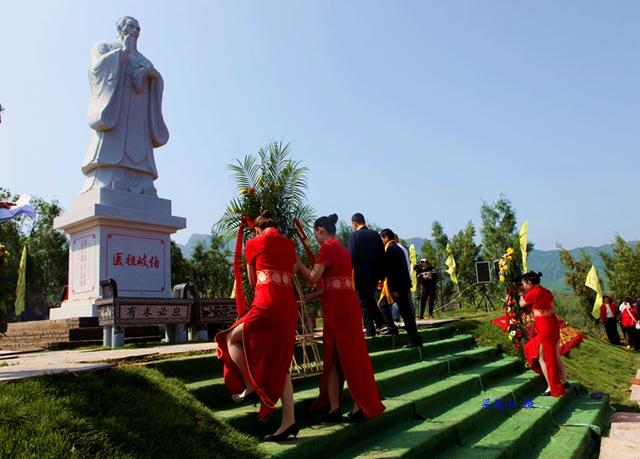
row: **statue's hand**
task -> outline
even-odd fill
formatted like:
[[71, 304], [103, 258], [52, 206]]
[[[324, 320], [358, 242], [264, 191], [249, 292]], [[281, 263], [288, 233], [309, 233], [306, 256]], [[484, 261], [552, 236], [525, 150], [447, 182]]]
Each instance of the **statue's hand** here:
[[145, 67], [140, 67], [134, 71], [133, 80], [133, 85], [134, 89], [137, 93], [141, 92], [145, 79], [148, 73], [149, 69]]

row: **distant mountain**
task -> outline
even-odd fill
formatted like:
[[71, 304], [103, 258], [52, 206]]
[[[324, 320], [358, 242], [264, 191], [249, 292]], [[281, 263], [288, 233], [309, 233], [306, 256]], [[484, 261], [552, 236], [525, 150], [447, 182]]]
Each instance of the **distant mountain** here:
[[416, 254], [419, 259], [420, 252], [421, 254], [422, 247], [427, 240], [423, 238], [408, 238], [410, 239], [405, 239], [407, 248], [408, 250], [409, 246], [413, 244], [415, 246]]
[[206, 248], [208, 246], [209, 236], [208, 234], [201, 234], [194, 233], [190, 237], [185, 245], [179, 244], [176, 245], [181, 249], [182, 253], [185, 258], [190, 258], [194, 251], [197, 244], [201, 242]]
[[[543, 273], [543, 282], [546, 287], [555, 291], [570, 291], [570, 287], [566, 284], [564, 276], [566, 270], [560, 259], [560, 250], [552, 250], [548, 251], [534, 250], [528, 255], [528, 266], [530, 270]], [[614, 247], [610, 244], [597, 247], [587, 247], [577, 248], [570, 250], [571, 255], [576, 259], [580, 258], [583, 250], [590, 256], [593, 263], [601, 274], [601, 282], [606, 285], [606, 279], [603, 278], [604, 263], [599, 254], [601, 252], [612, 254]]]
[[[188, 240], [186, 244], [176, 243], [181, 250], [184, 257], [187, 258], [191, 257], [196, 247], [201, 242], [205, 248], [208, 248], [209, 238], [210, 240], [210, 235], [204, 234], [193, 233]], [[235, 239], [227, 243], [227, 248], [232, 254], [235, 248]]]
[[[529, 254], [528, 261], [529, 269], [543, 273], [543, 283], [549, 288], [558, 291], [570, 291], [570, 287], [566, 283], [564, 277], [565, 269], [559, 258], [560, 250], [543, 251], [534, 250]], [[590, 246], [573, 249], [569, 251], [575, 259], [580, 258], [583, 250], [590, 256], [593, 263], [600, 274], [600, 279], [603, 285], [604, 290], [608, 289], [606, 277], [604, 275], [604, 263], [599, 253], [613, 254], [613, 244], [607, 244], [602, 246], [594, 247]], [[629, 245], [635, 249], [637, 241], [629, 241]]]

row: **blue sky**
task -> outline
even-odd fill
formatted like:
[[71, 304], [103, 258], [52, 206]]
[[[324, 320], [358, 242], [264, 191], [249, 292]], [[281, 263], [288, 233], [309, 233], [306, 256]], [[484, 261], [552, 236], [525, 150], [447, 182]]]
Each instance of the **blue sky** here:
[[6, 107], [0, 127], [0, 186], [59, 200], [67, 208], [83, 182], [80, 166], [89, 137], [86, 115], [88, 99], [87, 65], [91, 43], [115, 38], [115, 20], [124, 15], [136, 16], [142, 27], [139, 50], [150, 58], [165, 79], [164, 114], [172, 139], [155, 153], [160, 177], [156, 184], [160, 196], [172, 199], [174, 214], [188, 218], [188, 228], [175, 236], [182, 243], [194, 232], [207, 234], [235, 192], [226, 165], [275, 139], [291, 142], [294, 156], [310, 169], [309, 199], [320, 215], [335, 212], [346, 221], [357, 210], [379, 226], [389, 226], [403, 237], [429, 237], [432, 220], [440, 220], [451, 235], [471, 220], [478, 226], [481, 201], [494, 202], [502, 192], [512, 201], [520, 220], [529, 219], [530, 238], [541, 249], [610, 243], [617, 232], [628, 240], [639, 239], [637, 189], [640, 179], [640, 3], [632, 1], [397, 1], [151, 1], [125, 2], [29, 1], [4, 3], [0, 55], [0, 103]]

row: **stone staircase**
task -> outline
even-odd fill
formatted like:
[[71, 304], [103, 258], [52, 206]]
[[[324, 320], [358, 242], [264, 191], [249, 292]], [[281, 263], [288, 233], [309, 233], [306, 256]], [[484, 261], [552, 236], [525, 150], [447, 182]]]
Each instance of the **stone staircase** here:
[[[48, 349], [66, 349], [84, 346], [102, 346], [103, 330], [98, 323], [98, 318], [90, 317], [83, 317], [70, 319], [29, 321], [9, 323], [6, 332], [0, 335], [0, 350], [7, 350], [24, 352]], [[127, 328], [125, 342], [129, 343], [138, 342], [159, 342], [163, 337], [158, 326], [136, 326]]]
[[[371, 421], [355, 424], [326, 424], [308, 412], [308, 405], [317, 397], [319, 376], [294, 381], [296, 416], [301, 429], [298, 438], [280, 444], [263, 443], [262, 448], [273, 457], [389, 458], [394, 457], [483, 458], [589, 458], [599, 446], [599, 430], [608, 426], [608, 398], [591, 399], [578, 382], [574, 382], [568, 394], [561, 399], [539, 396], [545, 385], [543, 380], [533, 372], [525, 370], [518, 359], [501, 356], [494, 347], [477, 347], [472, 335], [455, 335], [453, 326], [420, 330], [425, 342], [424, 349], [400, 349], [407, 337], [378, 337], [367, 341], [378, 384], [387, 411]], [[190, 358], [160, 361], [149, 364], [168, 376], [181, 379], [194, 395], [234, 428], [259, 438], [276, 429], [279, 423], [279, 412], [266, 423], [257, 422], [255, 406], [233, 404], [222, 380], [220, 362], [213, 356], [198, 356]], [[345, 391], [345, 414], [351, 407], [351, 400]]]

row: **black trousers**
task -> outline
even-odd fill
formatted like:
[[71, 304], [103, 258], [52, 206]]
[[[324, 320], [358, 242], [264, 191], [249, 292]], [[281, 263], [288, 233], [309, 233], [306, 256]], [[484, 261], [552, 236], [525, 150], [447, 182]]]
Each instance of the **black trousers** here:
[[431, 287], [426, 288], [423, 286], [421, 287], [420, 308], [420, 316], [419, 314], [420, 319], [424, 319], [424, 313], [427, 302], [429, 306], [429, 316], [433, 316], [433, 311], [436, 295], [435, 288]]
[[[409, 339], [412, 344], [418, 345], [422, 344], [422, 339], [418, 332], [414, 313], [411, 307], [410, 291], [408, 290], [404, 292], [400, 292], [399, 296], [395, 298], [401, 316], [404, 322]], [[388, 305], [388, 313], [390, 319], [391, 317], [391, 305]], [[397, 328], [394, 323], [393, 327], [397, 332]], [[387, 308], [382, 309], [386, 312]]]
[[623, 331], [627, 338], [628, 344], [629, 346], [633, 346], [634, 350], [639, 350], [640, 346], [640, 341], [639, 330], [634, 327], [636, 326], [632, 326], [628, 327], [623, 327]]
[[608, 318], [604, 324], [608, 339], [610, 343], [616, 345], [620, 344], [620, 339], [617, 327], [617, 321], [615, 317], [611, 317], [613, 318]]
[[374, 295], [376, 288], [376, 283], [370, 285], [356, 286], [356, 293], [360, 302], [363, 319], [363, 323], [367, 334], [373, 336], [376, 334], [376, 327], [381, 327], [385, 325], [385, 320], [381, 312], [376, 303]]

